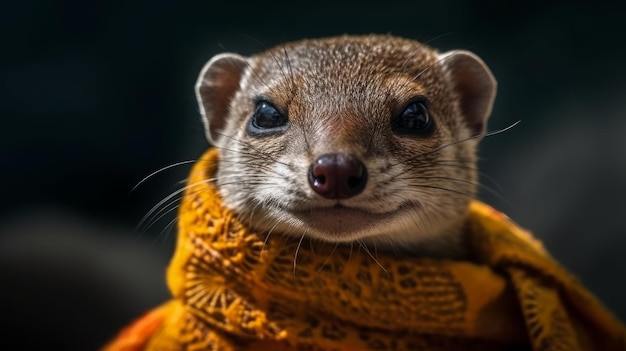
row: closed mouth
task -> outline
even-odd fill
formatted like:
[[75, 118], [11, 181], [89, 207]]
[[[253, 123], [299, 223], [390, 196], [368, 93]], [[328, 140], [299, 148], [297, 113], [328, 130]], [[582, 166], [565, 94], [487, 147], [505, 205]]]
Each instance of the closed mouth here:
[[332, 206], [316, 207], [293, 211], [288, 211], [293, 217], [299, 221], [315, 235], [327, 240], [334, 241], [342, 241], [353, 240], [355, 236], [362, 237], [362, 233], [370, 231], [375, 227], [379, 227], [393, 220], [398, 213], [417, 207], [415, 204], [404, 204], [391, 211], [387, 211], [381, 213], [369, 211], [364, 209], [346, 206], [340, 203], [338, 203]]

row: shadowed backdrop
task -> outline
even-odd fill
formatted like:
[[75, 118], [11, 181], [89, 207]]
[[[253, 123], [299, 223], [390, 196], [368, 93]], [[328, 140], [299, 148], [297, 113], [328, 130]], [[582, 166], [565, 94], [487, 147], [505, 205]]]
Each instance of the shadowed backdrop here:
[[490, 66], [499, 83], [498, 96], [488, 129], [502, 129], [519, 120], [520, 124], [505, 133], [485, 139], [480, 147], [483, 188], [481, 198], [503, 211], [542, 240], [555, 257], [582, 280], [620, 319], [626, 320], [626, 224], [626, 99], [622, 7], [597, 1], [593, 6], [534, 1], [512, 4], [494, 1], [435, 1], [419, 3], [361, 2], [357, 5], [289, 2], [262, 3], [141, 0], [96, 2], [32, 0], [5, 4], [0, 12], [0, 32], [2, 36], [0, 114], [2, 121], [0, 148], [0, 283], [0, 300], [4, 303], [1, 333], [21, 343], [23, 350], [54, 346], [68, 350], [94, 350], [136, 316], [167, 298], [163, 272], [171, 255], [175, 236], [174, 210], [153, 223], [140, 221], [158, 203], [180, 187], [191, 165], [185, 164], [163, 171], [130, 192], [138, 182], [157, 169], [197, 157], [207, 148], [192, 87], [203, 64], [212, 56], [225, 50], [249, 55], [288, 40], [343, 34], [388, 33], [424, 41], [443, 51], [459, 48], [475, 51]]

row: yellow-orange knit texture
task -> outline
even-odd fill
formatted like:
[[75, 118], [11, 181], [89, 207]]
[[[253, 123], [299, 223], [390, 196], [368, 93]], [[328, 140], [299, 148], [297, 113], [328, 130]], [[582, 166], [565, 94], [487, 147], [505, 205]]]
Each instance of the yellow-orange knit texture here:
[[626, 350], [626, 329], [575, 279], [550, 258], [540, 243], [501, 213], [478, 201], [471, 202], [466, 225], [472, 260], [464, 261], [403, 257], [370, 252], [359, 246], [339, 246], [272, 235], [268, 238], [250, 230], [228, 210], [224, 208], [213, 184], [209, 180], [214, 176], [218, 152], [211, 149], [194, 165], [180, 209], [177, 247], [167, 273], [168, 284], [173, 295], [173, 299], [136, 322], [105, 347], [106, 351], [156, 350], [165, 351], [200, 350], [220, 351], [249, 350], [338, 350], [567, 350], [571, 351]]

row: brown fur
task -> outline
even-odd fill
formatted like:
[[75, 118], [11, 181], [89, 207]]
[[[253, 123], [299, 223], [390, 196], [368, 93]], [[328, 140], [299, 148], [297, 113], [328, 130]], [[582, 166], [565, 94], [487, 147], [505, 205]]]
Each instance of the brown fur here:
[[[485, 128], [495, 94], [495, 80], [481, 60], [469, 52], [453, 52], [445, 56], [416, 41], [389, 36], [369, 35], [307, 40], [284, 44], [249, 58], [233, 54], [218, 55], [206, 65], [197, 81], [198, 97], [210, 141], [221, 150], [217, 182], [225, 204], [244, 218], [249, 218], [251, 226], [269, 235], [287, 234], [300, 238], [307, 236], [333, 242], [372, 244], [385, 248], [402, 247], [430, 254], [449, 256], [458, 253], [468, 201], [476, 194], [476, 138]], [[331, 152], [340, 152], [357, 156], [367, 167], [370, 178], [362, 194], [341, 201], [322, 198], [313, 192], [307, 183], [307, 168], [318, 156]], [[391, 121], [416, 95], [427, 98], [429, 113], [435, 124], [433, 135], [423, 137], [396, 135], [391, 128]], [[247, 134], [246, 126], [259, 98], [269, 101], [290, 120], [288, 128], [280, 135], [254, 136]]]

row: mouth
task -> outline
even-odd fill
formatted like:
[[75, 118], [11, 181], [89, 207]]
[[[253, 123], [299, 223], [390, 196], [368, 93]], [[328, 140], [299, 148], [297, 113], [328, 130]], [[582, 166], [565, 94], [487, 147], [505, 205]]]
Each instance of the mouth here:
[[345, 206], [339, 203], [333, 206], [309, 208], [305, 210], [291, 211], [292, 215], [308, 229], [311, 235], [332, 242], [344, 242], [359, 239], [381, 231], [384, 226], [393, 220], [394, 217], [397, 213], [408, 209], [408, 205], [401, 206], [394, 210], [382, 213], [374, 212], [358, 208]]

